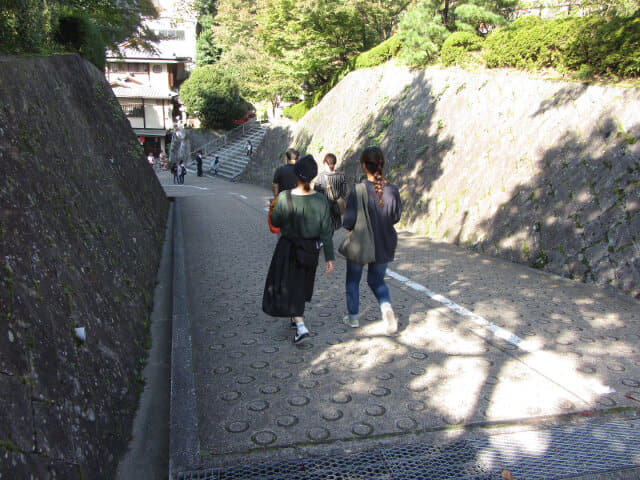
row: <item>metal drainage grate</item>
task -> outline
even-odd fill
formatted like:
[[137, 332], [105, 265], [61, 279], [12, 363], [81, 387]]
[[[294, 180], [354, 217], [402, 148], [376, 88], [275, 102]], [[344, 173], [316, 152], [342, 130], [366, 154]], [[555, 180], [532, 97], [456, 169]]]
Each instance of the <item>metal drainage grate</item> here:
[[478, 440], [464, 440], [442, 445], [407, 445], [348, 455], [335, 455], [190, 472], [178, 473], [175, 480], [407, 480], [499, 480], [502, 469], [509, 469], [518, 479], [537, 480], [559, 479], [580, 474], [596, 473], [640, 466], [640, 421], [629, 422], [613, 422], [602, 425], [587, 425], [495, 435]]

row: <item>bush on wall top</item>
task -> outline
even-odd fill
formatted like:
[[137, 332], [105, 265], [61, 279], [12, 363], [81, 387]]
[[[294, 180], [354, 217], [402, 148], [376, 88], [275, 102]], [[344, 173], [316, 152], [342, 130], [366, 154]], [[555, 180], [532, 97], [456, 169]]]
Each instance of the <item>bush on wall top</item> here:
[[443, 65], [448, 66], [455, 65], [464, 66], [468, 66], [473, 63], [477, 55], [473, 52], [478, 52], [482, 50], [484, 40], [473, 33], [460, 31], [451, 34], [444, 43], [441, 52], [441, 61]]
[[640, 14], [632, 17], [620, 17], [606, 18], [596, 15], [585, 17], [569, 17], [546, 20], [531, 16], [520, 18], [507, 27], [495, 31], [487, 38], [483, 52], [489, 68], [510, 67], [530, 70], [550, 67], [562, 72], [588, 67], [593, 73], [630, 78], [640, 76]]

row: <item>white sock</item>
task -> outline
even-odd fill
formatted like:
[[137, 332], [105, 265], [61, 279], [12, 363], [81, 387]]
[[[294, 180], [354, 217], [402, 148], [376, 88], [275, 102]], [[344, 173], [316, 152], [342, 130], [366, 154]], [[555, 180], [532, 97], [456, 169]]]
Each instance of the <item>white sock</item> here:
[[384, 302], [380, 304], [380, 308], [382, 313], [392, 310], [392, 306], [391, 305], [389, 302]]
[[302, 335], [309, 332], [304, 323], [298, 323], [297, 326], [297, 333], [298, 335]]

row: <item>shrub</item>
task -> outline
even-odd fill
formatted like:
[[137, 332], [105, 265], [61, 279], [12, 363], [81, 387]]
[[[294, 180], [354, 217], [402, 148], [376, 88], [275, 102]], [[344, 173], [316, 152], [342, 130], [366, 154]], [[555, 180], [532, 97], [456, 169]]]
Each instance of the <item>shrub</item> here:
[[587, 17], [578, 17], [543, 20], [537, 17], [522, 17], [509, 26], [495, 31], [486, 40], [484, 54], [488, 67], [512, 67], [526, 69], [552, 67], [560, 71], [578, 71], [578, 78], [584, 78], [596, 74], [626, 77], [640, 77], [640, 14], [630, 17], [619, 17], [605, 18], [598, 15]]
[[467, 32], [454, 32], [444, 42], [441, 52], [441, 62], [446, 66], [454, 65], [465, 66], [472, 64], [477, 56], [473, 52], [478, 52], [482, 49], [483, 43], [483, 39], [473, 33]]
[[396, 34], [385, 41], [369, 50], [357, 56], [355, 60], [355, 69], [374, 67], [382, 64], [394, 57], [399, 52], [401, 45], [400, 39]]
[[292, 119], [295, 121], [299, 120], [312, 108], [307, 106], [306, 102], [303, 101], [294, 105], [287, 107], [283, 110], [283, 114], [287, 117]]
[[55, 35], [56, 42], [71, 50], [77, 52], [96, 66], [100, 71], [104, 70], [106, 59], [106, 47], [102, 36], [95, 23], [83, 13], [76, 10], [69, 10], [61, 14], [59, 18], [58, 25]]
[[563, 54], [569, 41], [575, 30], [575, 18], [570, 18], [543, 20], [538, 17], [529, 16], [520, 18], [508, 26], [497, 30], [488, 37], [485, 43], [485, 50], [484, 54], [488, 67], [512, 67], [529, 70], [550, 67], [554, 67], [562, 70], [564, 65], [563, 60]]
[[622, 77], [640, 77], [640, 14], [630, 17], [614, 17], [608, 20], [599, 16], [594, 16], [576, 20], [576, 33], [568, 44], [565, 59], [566, 66], [571, 69], [585, 71], [588, 66], [595, 72], [606, 75], [616, 75]]
[[204, 128], [230, 128], [234, 125], [233, 121], [244, 116], [249, 108], [247, 102], [239, 95], [239, 87], [232, 75], [215, 65], [207, 65], [195, 69], [183, 84], [180, 90], [180, 98], [187, 108], [188, 113], [196, 115], [200, 120]]
[[393, 36], [375, 47], [347, 61], [340, 71], [333, 75], [329, 81], [318, 87], [310, 97], [304, 101], [283, 110], [284, 115], [296, 121], [303, 117], [308, 111], [320, 102], [325, 95], [351, 71], [361, 68], [366, 68], [376, 66], [386, 62], [395, 56], [401, 50], [401, 43], [398, 36]]

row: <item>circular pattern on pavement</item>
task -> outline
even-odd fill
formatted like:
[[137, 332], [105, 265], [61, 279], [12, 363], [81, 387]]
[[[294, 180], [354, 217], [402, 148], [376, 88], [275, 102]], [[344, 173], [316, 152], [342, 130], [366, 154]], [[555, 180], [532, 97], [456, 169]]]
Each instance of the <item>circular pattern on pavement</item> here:
[[366, 407], [365, 408], [365, 413], [370, 416], [374, 416], [375, 417], [384, 415], [386, 413], [386, 409], [385, 407], [381, 405], [374, 404]]
[[266, 446], [271, 444], [275, 442], [277, 438], [276, 433], [266, 430], [262, 431], [256, 433], [251, 436], [252, 441], [258, 445], [262, 446]]
[[326, 411], [325, 411], [320, 415], [322, 419], [326, 420], [327, 421], [336, 421], [342, 418], [343, 417], [343, 413], [341, 410], [337, 409], [330, 409]]
[[331, 401], [334, 403], [339, 404], [344, 404], [349, 403], [352, 399], [351, 395], [341, 392], [336, 394], [335, 394], [331, 397]]
[[373, 389], [369, 391], [370, 394], [377, 397], [381, 397], [389, 395], [391, 392], [391, 390], [385, 387], [378, 386]]
[[318, 442], [319, 441], [323, 441], [329, 438], [330, 434], [329, 430], [325, 428], [321, 427], [313, 427], [307, 432], [307, 436], [310, 440]]
[[260, 387], [259, 391], [264, 394], [270, 395], [273, 394], [277, 393], [280, 391], [280, 387], [279, 387], [275, 385], [266, 385], [261, 387]]
[[221, 399], [225, 401], [233, 401], [237, 400], [241, 396], [240, 392], [234, 391], [226, 391], [228, 392], [223, 392], [220, 396]]
[[299, 407], [307, 405], [310, 401], [311, 400], [307, 397], [303, 395], [297, 395], [288, 399], [287, 402], [289, 405]]
[[291, 427], [297, 424], [299, 420], [296, 416], [292, 415], [284, 415], [277, 417], [276, 422], [278, 426], [286, 428]]
[[368, 436], [372, 433], [373, 433], [374, 429], [372, 425], [362, 422], [361, 423], [357, 423], [351, 426], [351, 432], [359, 437], [363, 437]]
[[234, 421], [227, 425], [225, 428], [229, 433], [241, 433], [245, 431], [249, 428], [249, 424], [247, 422], [241, 421]]
[[257, 401], [253, 401], [248, 404], [248, 409], [255, 412], [261, 412], [269, 408], [269, 404], [267, 401], [259, 400], [255, 400]]
[[255, 381], [257, 379], [256, 378], [250, 375], [243, 375], [236, 378], [236, 383], [243, 385], [249, 384]]
[[417, 425], [416, 421], [410, 417], [400, 417], [396, 422], [396, 426], [401, 430], [406, 431], [414, 429]]

